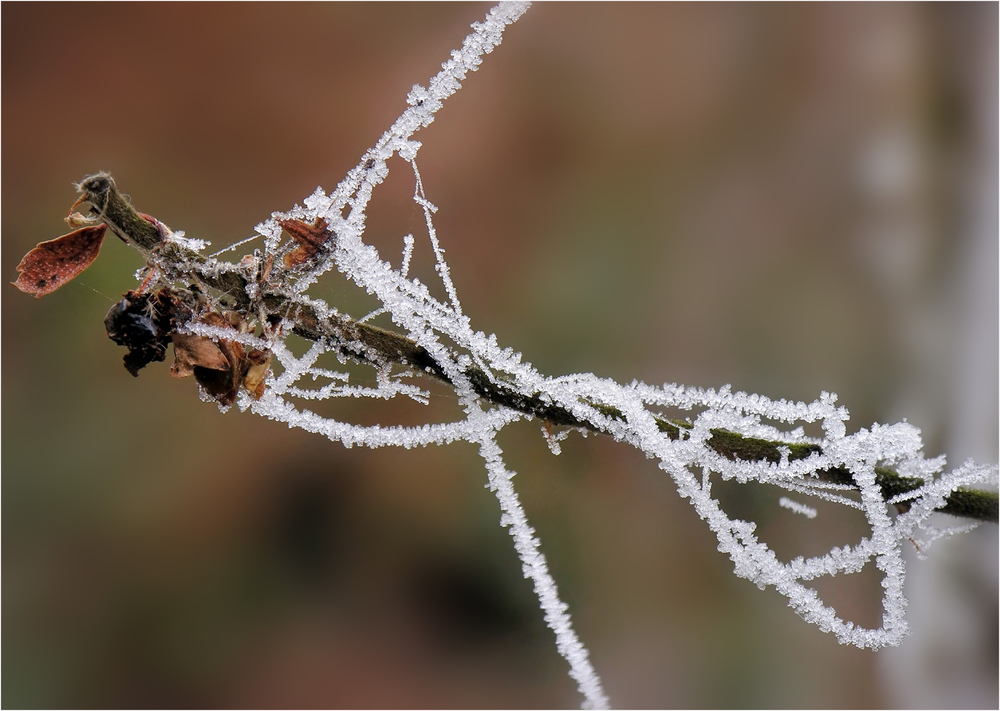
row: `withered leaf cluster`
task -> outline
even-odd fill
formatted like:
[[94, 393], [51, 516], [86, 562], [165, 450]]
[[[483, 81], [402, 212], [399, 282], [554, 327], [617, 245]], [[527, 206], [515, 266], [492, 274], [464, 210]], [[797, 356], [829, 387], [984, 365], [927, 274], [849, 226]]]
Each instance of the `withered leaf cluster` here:
[[271, 352], [254, 348], [248, 349], [236, 340], [211, 338], [179, 331], [185, 324], [198, 323], [233, 331], [234, 336], [249, 332], [247, 321], [234, 312], [219, 313], [208, 309], [196, 294], [164, 287], [151, 294], [130, 291], [110, 309], [104, 320], [109, 339], [129, 349], [123, 360], [126, 368], [134, 377], [147, 363], [164, 361], [168, 344], [174, 344], [174, 362], [170, 373], [175, 377], [186, 377], [193, 374], [205, 393], [222, 405], [229, 406], [235, 401], [241, 386], [256, 398], [261, 397], [271, 357]]
[[[106, 314], [105, 325], [109, 338], [128, 349], [123, 364], [134, 377], [148, 363], [165, 361], [168, 345], [174, 343], [174, 363], [170, 373], [176, 378], [193, 375], [205, 393], [224, 407], [233, 404], [242, 386], [257, 399], [262, 396], [271, 358], [270, 351], [246, 347], [236, 340], [220, 337], [215, 339], [190, 333], [186, 327], [196, 323], [232, 331], [234, 336], [251, 331], [246, 318], [224, 306], [193, 284], [190, 288], [154, 287], [160, 272], [153, 266], [145, 283], [136, 290], [127, 292]], [[54, 291], [84, 271], [97, 258], [108, 226], [125, 242], [153, 250], [168, 242], [171, 230], [153, 217], [134, 210], [128, 201], [122, 199], [109, 175], [102, 173], [87, 178], [77, 186], [82, 195], [73, 205], [65, 220], [75, 231], [39, 244], [24, 256], [17, 268], [19, 275], [13, 285], [39, 298]], [[291, 261], [297, 265], [313, 259], [329, 236], [324, 227], [289, 220], [288, 230], [298, 244]], [[72, 211], [86, 201], [92, 205], [89, 217]], [[266, 278], [272, 262], [268, 258], [261, 280]]]

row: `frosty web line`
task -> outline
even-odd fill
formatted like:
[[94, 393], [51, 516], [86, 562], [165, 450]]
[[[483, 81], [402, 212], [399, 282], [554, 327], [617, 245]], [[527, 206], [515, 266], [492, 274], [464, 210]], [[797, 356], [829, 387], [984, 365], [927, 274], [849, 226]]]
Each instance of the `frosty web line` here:
[[[997, 494], [968, 489], [997, 483], [997, 467], [967, 464], [946, 473], [944, 458], [924, 459], [919, 431], [905, 422], [846, 434], [847, 411], [827, 392], [813, 403], [793, 403], [744, 393], [671, 385], [621, 384], [589, 374], [547, 378], [493, 336], [474, 330], [463, 311], [432, 218], [437, 209], [428, 198], [415, 160], [421, 145], [412, 138], [501, 40], [503, 31], [527, 9], [526, 3], [502, 3], [490, 11], [426, 87], [414, 86], [407, 98], [408, 108], [330, 195], [318, 189], [300, 205], [255, 227], [264, 247], [234, 264], [201, 254], [206, 245], [133, 210], [106, 173], [88, 177], [79, 186], [92, 214], [68, 219], [77, 230], [22, 261], [19, 287], [42, 296], [93, 262], [107, 226], [146, 257], [142, 285], [111, 310], [106, 321], [110, 336], [129, 349], [125, 364], [134, 374], [148, 362], [164, 359], [168, 342], [174, 344], [174, 376], [196, 376], [204, 400], [253, 412], [352, 446], [422, 446], [464, 441], [477, 446], [526, 577], [532, 579], [545, 619], [588, 707], [608, 706], [601, 683], [575, 631], [516, 493], [496, 437], [508, 424], [531, 417], [558, 426], [608, 434], [654, 458], [712, 529], [739, 576], [779, 591], [798, 614], [844, 643], [872, 649], [899, 643], [906, 633], [903, 546], [912, 541], [922, 553], [937, 539], [996, 519]], [[756, 482], [858, 509], [872, 530], [856, 545], [835, 548], [825, 555], [782, 562], [755, 534], [755, 523], [729, 517], [712, 494], [711, 475], [743, 483]], [[372, 192], [386, 178], [391, 157], [398, 156], [414, 170], [414, 200], [424, 214], [430, 248], [447, 298], [441, 302], [407, 270], [416, 245], [413, 235], [403, 236], [402, 266], [396, 270], [363, 240]], [[458, 395], [465, 418], [413, 427], [353, 424], [325, 418], [308, 409], [308, 402], [339, 397], [408, 398], [425, 405], [430, 394], [419, 383], [422, 376], [448, 383]], [[857, 572], [870, 563], [883, 573], [882, 625], [870, 630], [844, 620], [805, 583], [823, 576]], [[336, 269], [379, 300], [378, 309], [356, 320], [307, 292], [324, 274]], [[349, 375], [318, 364], [328, 354], [374, 368], [375, 387], [351, 385]], [[970, 519], [962, 526], [939, 530], [929, 519], [938, 510]], [[295, 355], [285, 342], [292, 333], [313, 342], [303, 355]], [[816, 509], [784, 496], [780, 505], [812, 518]], [[387, 313], [400, 332], [385, 331], [366, 322]], [[553, 434], [542, 428], [554, 454], [569, 429]], [[823, 437], [807, 438], [800, 424], [820, 423]], [[670, 420], [660, 413], [670, 408], [690, 414], [686, 420]], [[788, 424], [784, 430], [764, 421]]]

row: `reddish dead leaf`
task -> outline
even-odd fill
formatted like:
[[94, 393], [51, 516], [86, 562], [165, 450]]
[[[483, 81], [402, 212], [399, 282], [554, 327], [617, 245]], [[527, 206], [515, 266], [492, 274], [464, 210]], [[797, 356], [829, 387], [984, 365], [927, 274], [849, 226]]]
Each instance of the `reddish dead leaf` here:
[[166, 242], [172, 231], [156, 218], [145, 213], [139, 212], [140, 217], [141, 217], [154, 226], [157, 230], [160, 242]]
[[33, 294], [38, 298], [54, 291], [71, 280], [87, 268], [97, 258], [106, 230], [106, 224], [100, 224], [84, 227], [52, 240], [40, 243], [24, 256], [17, 268], [20, 273], [17, 280], [13, 284], [23, 292]]
[[326, 242], [332, 237], [332, 233], [327, 229], [325, 221], [321, 218], [311, 225], [299, 220], [289, 219], [278, 222], [298, 245], [284, 257], [283, 261], [286, 268], [292, 268], [305, 263], [314, 258]]

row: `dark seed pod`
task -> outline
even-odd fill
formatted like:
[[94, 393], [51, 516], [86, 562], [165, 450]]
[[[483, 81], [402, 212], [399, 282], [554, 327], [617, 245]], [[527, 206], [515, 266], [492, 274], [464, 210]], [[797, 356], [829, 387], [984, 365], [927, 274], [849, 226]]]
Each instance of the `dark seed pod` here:
[[106, 315], [105, 324], [108, 337], [116, 343], [126, 347], [129, 351], [124, 357], [124, 365], [133, 376], [137, 376], [140, 369], [152, 362], [159, 362], [165, 359], [167, 347], [171, 340], [171, 334], [179, 325], [186, 322], [191, 314], [190, 310], [173, 294], [164, 289], [152, 294], [140, 294], [136, 292], [127, 292], [122, 300], [113, 306]]
[[159, 362], [165, 359], [167, 345], [170, 341], [169, 334], [163, 332], [149, 314], [147, 308], [149, 301], [148, 295], [132, 299], [127, 296], [109, 310], [105, 319], [105, 325], [108, 337], [116, 343], [127, 348], [128, 352], [124, 357], [124, 366], [136, 378], [140, 369], [151, 362]]

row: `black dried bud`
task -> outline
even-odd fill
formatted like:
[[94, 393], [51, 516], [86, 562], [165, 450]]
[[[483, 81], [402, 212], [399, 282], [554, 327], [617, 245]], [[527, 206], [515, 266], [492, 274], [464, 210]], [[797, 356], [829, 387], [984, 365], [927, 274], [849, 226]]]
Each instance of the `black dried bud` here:
[[108, 337], [116, 343], [126, 347], [128, 351], [123, 360], [126, 368], [133, 376], [138, 377], [138, 371], [150, 363], [163, 361], [174, 330], [190, 318], [191, 312], [182, 302], [167, 290], [163, 289], [151, 295], [127, 292], [122, 300], [113, 306], [106, 315], [105, 324]]

